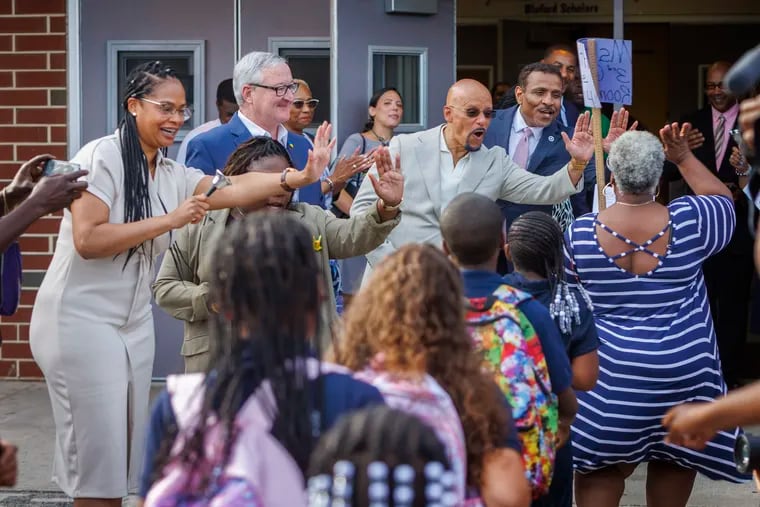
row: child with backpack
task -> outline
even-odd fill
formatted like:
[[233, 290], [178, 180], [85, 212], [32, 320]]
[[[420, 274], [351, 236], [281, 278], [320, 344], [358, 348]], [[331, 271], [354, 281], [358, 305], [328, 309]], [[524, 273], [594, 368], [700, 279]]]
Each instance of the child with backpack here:
[[548, 492], [552, 479], [556, 450], [568, 441], [570, 425], [577, 409], [577, 402], [571, 386], [570, 365], [557, 329], [547, 309], [528, 294], [506, 285], [496, 270], [499, 254], [504, 243], [503, 220], [500, 209], [492, 200], [475, 193], [464, 193], [453, 199], [440, 218], [444, 250], [461, 269], [468, 306], [467, 321], [472, 342], [483, 355], [483, 363], [492, 373], [512, 408], [512, 414], [522, 442], [526, 474], [532, 487], [535, 506]]
[[[564, 238], [561, 228], [551, 216], [541, 212], [528, 212], [515, 219], [509, 229], [505, 249], [506, 258], [514, 265], [514, 272], [504, 276], [504, 282], [530, 294], [548, 308], [558, 328], [571, 363], [572, 375], [572, 385], [575, 390], [587, 391], [593, 388], [598, 377], [599, 363], [597, 351], [599, 342], [593, 316], [591, 303], [586, 292], [569, 286], [565, 280], [564, 259]], [[555, 472], [546, 505], [554, 507], [571, 507], [573, 496], [572, 446], [570, 440], [556, 453]]]
[[491, 376], [483, 371], [480, 357], [472, 348], [462, 312], [463, 291], [460, 273], [439, 248], [423, 244], [406, 244], [376, 266], [368, 282], [357, 295], [346, 315], [342, 337], [336, 349], [339, 363], [357, 372], [356, 376], [378, 388], [389, 406], [414, 415], [430, 426], [444, 445], [456, 479], [457, 506], [485, 506], [526, 507], [530, 501], [530, 489], [524, 474], [519, 442], [509, 410]]
[[210, 320], [215, 347], [210, 373], [169, 376], [166, 391], [160, 395], [152, 412], [141, 491], [146, 507], [247, 505], [273, 507], [303, 507], [306, 502], [304, 475], [315, 440], [343, 414], [359, 408], [384, 403], [378, 389], [353, 378], [350, 374], [329, 371], [319, 360], [320, 301], [329, 295], [324, 293], [311, 233], [299, 220], [282, 212], [261, 212], [235, 221], [220, 240], [212, 260], [209, 300], [214, 307]]

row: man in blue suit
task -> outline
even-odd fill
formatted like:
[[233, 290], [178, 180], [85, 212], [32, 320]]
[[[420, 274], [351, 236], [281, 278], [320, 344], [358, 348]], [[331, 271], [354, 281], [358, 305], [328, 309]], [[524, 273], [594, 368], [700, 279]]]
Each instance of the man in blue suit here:
[[[198, 168], [208, 174], [213, 174], [215, 170], [224, 168], [229, 157], [239, 145], [256, 136], [268, 136], [278, 140], [287, 150], [295, 167], [300, 170], [305, 167], [311, 146], [304, 137], [289, 133], [283, 124], [289, 119], [291, 104], [298, 86], [285, 59], [271, 53], [261, 52], [251, 52], [240, 59], [235, 66], [233, 74], [233, 87], [239, 109], [228, 123], [219, 126], [192, 139], [188, 145], [186, 161], [186, 166]], [[325, 182], [319, 182], [298, 190], [294, 198], [301, 202], [324, 206], [324, 191]]]
[[[563, 134], [572, 137], [575, 127], [565, 127], [558, 118], [563, 90], [562, 76], [556, 66], [543, 63], [534, 63], [526, 66], [521, 70], [515, 92], [518, 104], [508, 109], [497, 110], [485, 135], [484, 142], [485, 146], [502, 146], [515, 162], [529, 172], [544, 176], [551, 176], [571, 160], [563, 141]], [[588, 212], [583, 195], [579, 197], [571, 196], [572, 203], [568, 201], [554, 206], [518, 204], [506, 201], [498, 201], [506, 221], [507, 230], [515, 218], [528, 211], [537, 210], [552, 214], [565, 229], [573, 219], [573, 211], [570, 205], [577, 206], [580, 213]]]

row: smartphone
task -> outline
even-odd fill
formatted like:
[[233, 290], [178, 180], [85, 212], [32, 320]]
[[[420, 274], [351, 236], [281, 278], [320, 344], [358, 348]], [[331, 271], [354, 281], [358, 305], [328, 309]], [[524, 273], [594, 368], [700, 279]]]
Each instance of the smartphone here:
[[50, 176], [60, 174], [66, 174], [77, 171], [81, 169], [80, 165], [76, 163], [66, 161], [62, 161], [54, 159], [49, 159], [45, 164], [43, 168], [43, 176]]

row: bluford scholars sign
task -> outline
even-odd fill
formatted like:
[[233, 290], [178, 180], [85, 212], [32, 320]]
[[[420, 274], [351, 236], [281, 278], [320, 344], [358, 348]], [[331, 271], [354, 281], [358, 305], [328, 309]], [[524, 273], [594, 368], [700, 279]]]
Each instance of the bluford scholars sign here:
[[599, 13], [599, 6], [597, 3], [585, 2], [554, 2], [542, 3], [529, 2], [524, 5], [524, 14], [528, 15], [581, 14], [595, 14]]

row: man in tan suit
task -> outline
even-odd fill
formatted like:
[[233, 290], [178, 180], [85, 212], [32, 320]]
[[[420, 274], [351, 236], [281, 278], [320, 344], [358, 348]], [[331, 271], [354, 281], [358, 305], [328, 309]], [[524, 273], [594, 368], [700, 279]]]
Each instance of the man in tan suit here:
[[[502, 147], [485, 148], [481, 143], [494, 113], [490, 91], [477, 81], [466, 79], [457, 82], [449, 90], [443, 112], [446, 123], [428, 130], [412, 134], [394, 136], [389, 147], [393, 156], [399, 155], [404, 179], [404, 199], [401, 205], [402, 215], [401, 223], [390, 234], [384, 243], [367, 255], [369, 268], [365, 274], [365, 280], [372, 267], [403, 244], [414, 242], [442, 245], [439, 223], [442, 211], [456, 195], [466, 192], [475, 192], [489, 197], [524, 204], [557, 204], [583, 188], [583, 172], [594, 151], [589, 115], [580, 115], [572, 139], [562, 132], [565, 147], [571, 156], [570, 162], [562, 169], [547, 177], [529, 173], [513, 162]], [[351, 215], [360, 214], [378, 200], [368, 177], [363, 183], [353, 203]], [[544, 100], [539, 95], [531, 100]], [[374, 166], [369, 174], [376, 174]]]

